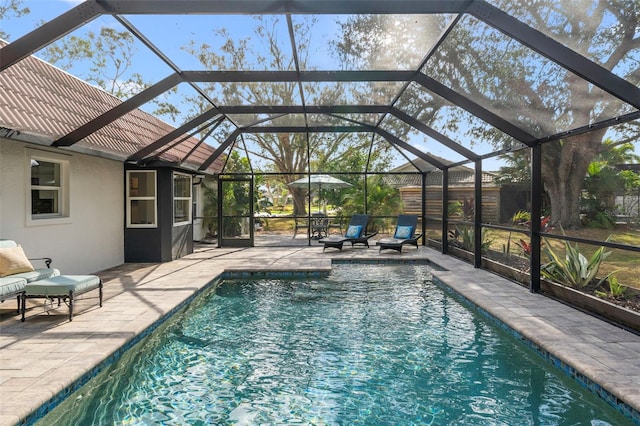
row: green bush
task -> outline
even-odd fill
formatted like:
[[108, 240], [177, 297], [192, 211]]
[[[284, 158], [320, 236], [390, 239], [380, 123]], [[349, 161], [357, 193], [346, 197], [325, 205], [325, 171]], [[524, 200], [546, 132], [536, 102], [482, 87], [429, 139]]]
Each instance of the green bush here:
[[512, 223], [515, 224], [525, 224], [529, 222], [531, 218], [530, 212], [522, 210], [521, 210], [517, 212], [512, 216]]
[[[459, 242], [461, 248], [465, 250], [473, 252], [475, 245], [475, 237], [474, 228], [469, 226], [456, 226], [455, 232], [450, 232], [450, 236]], [[481, 252], [484, 253], [488, 250], [493, 240], [489, 238], [489, 234], [486, 228], [481, 229]]]
[[596, 290], [595, 293], [597, 296], [605, 298], [610, 297], [617, 299], [624, 299], [627, 288], [623, 285], [619, 283], [617, 277], [611, 273], [608, 280], [608, 286], [609, 292]]
[[605, 229], [615, 229], [615, 221], [611, 217], [611, 216], [604, 212], [597, 212], [592, 219], [587, 221], [586, 226], [590, 228]]
[[[601, 264], [612, 252], [604, 252], [604, 247], [599, 247], [588, 260], [579, 250], [578, 245], [572, 246], [569, 242], [565, 241], [565, 255], [564, 259], [553, 250], [547, 241], [545, 250], [551, 261], [541, 267], [541, 274], [546, 278], [555, 282], [579, 288], [587, 286], [591, 281], [595, 279]], [[599, 280], [598, 286], [609, 277], [610, 274]]]

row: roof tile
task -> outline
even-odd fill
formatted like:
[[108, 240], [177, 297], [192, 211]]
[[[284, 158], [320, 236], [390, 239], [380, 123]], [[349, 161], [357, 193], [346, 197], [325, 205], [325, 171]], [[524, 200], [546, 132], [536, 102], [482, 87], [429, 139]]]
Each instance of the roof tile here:
[[[0, 126], [41, 135], [52, 142], [76, 129], [101, 114], [122, 103], [119, 99], [43, 61], [31, 56], [0, 73]], [[78, 142], [77, 146], [117, 155], [124, 159], [174, 130], [172, 126], [149, 114], [138, 109], [125, 115]], [[179, 163], [199, 141], [193, 137], [189, 137], [178, 146], [170, 148], [159, 157], [164, 160]], [[214, 152], [214, 148], [204, 143], [199, 145], [195, 153], [187, 159], [185, 165], [196, 168]], [[223, 163], [219, 159], [208, 168], [209, 172], [220, 172]], [[0, 46], [4, 46], [6, 42], [0, 41]]]

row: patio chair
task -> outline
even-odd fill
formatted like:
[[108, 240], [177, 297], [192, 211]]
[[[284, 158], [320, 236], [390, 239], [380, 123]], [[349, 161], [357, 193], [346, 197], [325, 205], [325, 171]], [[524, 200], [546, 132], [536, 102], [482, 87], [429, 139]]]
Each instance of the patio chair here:
[[379, 246], [379, 251], [386, 249], [396, 250], [401, 253], [402, 251], [402, 247], [406, 245], [412, 245], [418, 248], [418, 240], [424, 235], [421, 233], [416, 235], [416, 230], [418, 222], [418, 215], [406, 214], [402, 214], [398, 216], [397, 225], [394, 233], [394, 237], [390, 238], [383, 238], [377, 241], [376, 245]]
[[333, 229], [337, 229], [340, 234], [340, 236], [343, 236], [343, 216], [342, 212], [339, 212], [337, 216], [331, 219], [330, 220], [327, 227], [327, 234], [331, 234], [331, 230]]
[[294, 225], [294, 233], [292, 238], [295, 239], [296, 236], [298, 232], [298, 230], [303, 230], [307, 237], [309, 236], [309, 223], [306, 218], [304, 218], [294, 217], [295, 224]]
[[366, 214], [353, 214], [346, 232], [343, 237], [329, 237], [319, 240], [319, 242], [324, 244], [323, 253], [328, 248], [338, 248], [341, 252], [345, 242], [351, 243], [352, 247], [359, 244], [369, 247], [369, 239], [377, 234], [377, 232], [367, 234], [366, 231], [369, 216]]
[[[27, 258], [22, 247], [12, 240], [0, 239], [0, 303], [16, 296], [17, 302], [17, 312], [20, 313], [24, 308], [24, 299], [27, 283], [54, 276], [60, 275], [60, 270], [51, 267], [52, 258]], [[34, 268], [32, 261], [44, 261], [46, 268]]]
[[311, 239], [321, 239], [328, 236], [328, 229], [329, 219], [324, 213], [313, 213], [311, 217]]

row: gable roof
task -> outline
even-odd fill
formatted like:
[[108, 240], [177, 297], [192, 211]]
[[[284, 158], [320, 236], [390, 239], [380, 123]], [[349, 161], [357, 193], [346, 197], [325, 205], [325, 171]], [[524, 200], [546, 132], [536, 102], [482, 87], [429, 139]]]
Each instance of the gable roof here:
[[[0, 99], [0, 126], [4, 131], [2, 135], [11, 139], [48, 145], [94, 118], [122, 103], [118, 98], [97, 87], [91, 85], [44, 61], [33, 56], [29, 56], [0, 74], [0, 86], [3, 90]], [[123, 161], [146, 146], [173, 131], [174, 127], [140, 109], [136, 109], [84, 138], [69, 149], [93, 155], [105, 156]], [[200, 144], [198, 139], [189, 137], [159, 155], [157, 159], [188, 169], [196, 169], [216, 151], [207, 144]], [[211, 164], [205, 172], [214, 173], [223, 168], [220, 160]], [[171, 146], [185, 137], [178, 137], [166, 146]], [[0, 47], [6, 45], [6, 41], [0, 40]]]
[[[437, 186], [442, 185], [443, 174], [442, 171], [424, 160], [418, 158], [412, 160], [397, 167], [392, 170], [393, 173], [408, 173], [406, 174], [393, 174], [384, 178], [390, 184], [396, 186], [421, 186], [421, 176], [415, 173], [419, 171], [426, 172], [426, 180], [425, 184], [429, 186]], [[449, 184], [467, 186], [474, 185], [475, 179], [475, 169], [465, 166], [455, 166], [449, 169]], [[482, 182], [485, 186], [493, 184], [495, 176], [493, 172], [482, 171]], [[429, 155], [446, 165], [453, 163], [443, 158], [430, 154]]]

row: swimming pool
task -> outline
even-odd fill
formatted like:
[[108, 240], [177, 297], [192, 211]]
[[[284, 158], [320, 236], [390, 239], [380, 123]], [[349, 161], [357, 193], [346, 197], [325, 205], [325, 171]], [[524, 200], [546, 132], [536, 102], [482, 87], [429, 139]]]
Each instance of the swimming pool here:
[[191, 304], [51, 412], [41, 423], [52, 424], [388, 424], [571, 424], [614, 425], [631, 424], [629, 420], [555, 369], [498, 326], [490, 322], [449, 293], [431, 282], [429, 268], [419, 265], [337, 265], [327, 279], [226, 281]]

